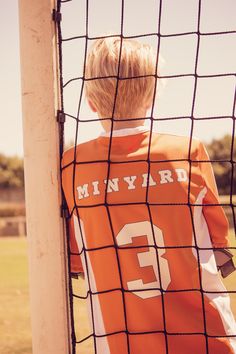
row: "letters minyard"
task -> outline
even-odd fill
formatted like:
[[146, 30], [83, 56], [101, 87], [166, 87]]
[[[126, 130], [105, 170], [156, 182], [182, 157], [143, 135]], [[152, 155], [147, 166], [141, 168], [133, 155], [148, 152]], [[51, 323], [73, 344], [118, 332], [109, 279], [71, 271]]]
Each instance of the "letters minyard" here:
[[[188, 181], [188, 175], [186, 170], [182, 168], [177, 168], [172, 170], [164, 169], [166, 170], [158, 170], [156, 176], [149, 174], [149, 179], [147, 173], [144, 173], [138, 176], [134, 175], [132, 176], [116, 177], [108, 179], [107, 193], [118, 192], [121, 184], [125, 185], [127, 188], [127, 190], [132, 190], [136, 189], [137, 184], [143, 188], [155, 186], [158, 184], [177, 183], [184, 182]], [[91, 195], [100, 195], [100, 186], [105, 184], [107, 184], [107, 179], [99, 181], [93, 181], [89, 183], [85, 183], [82, 185], [77, 186], [78, 198], [79, 200], [87, 198]]]

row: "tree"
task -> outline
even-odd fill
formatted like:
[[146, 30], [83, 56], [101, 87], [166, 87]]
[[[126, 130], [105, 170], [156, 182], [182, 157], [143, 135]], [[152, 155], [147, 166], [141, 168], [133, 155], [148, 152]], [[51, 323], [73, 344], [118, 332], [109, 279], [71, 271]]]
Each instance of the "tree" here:
[[8, 157], [2, 154], [0, 154], [0, 187], [2, 188], [19, 187], [23, 187], [24, 185], [24, 176], [23, 159], [16, 157]]
[[[232, 194], [236, 193], [236, 168], [235, 164], [236, 160], [236, 146], [235, 144], [236, 142], [231, 135], [226, 135], [220, 139], [213, 139], [211, 143], [207, 147], [209, 154], [211, 160], [217, 160], [216, 162], [212, 162], [213, 169], [215, 174], [217, 184], [220, 194], [230, 194], [231, 190], [231, 183], [232, 185]], [[232, 171], [233, 173], [233, 180], [232, 177]], [[227, 161], [229, 162], [222, 162]]]

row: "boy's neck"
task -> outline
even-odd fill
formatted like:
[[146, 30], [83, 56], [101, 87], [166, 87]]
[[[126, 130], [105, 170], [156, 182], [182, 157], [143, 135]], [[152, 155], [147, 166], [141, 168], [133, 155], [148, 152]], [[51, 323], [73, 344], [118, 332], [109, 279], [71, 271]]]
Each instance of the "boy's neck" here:
[[[125, 118], [121, 118], [118, 120], [113, 121], [113, 126], [110, 120], [105, 120], [101, 121], [103, 127], [106, 132], [108, 132], [111, 130], [111, 126], [113, 130], [118, 130], [131, 128], [135, 128], [141, 126], [143, 126], [145, 122], [145, 119], [147, 111], [146, 109], [142, 109], [138, 112], [133, 113], [131, 117]], [[135, 118], [135, 120], [132, 120], [132, 118]]]

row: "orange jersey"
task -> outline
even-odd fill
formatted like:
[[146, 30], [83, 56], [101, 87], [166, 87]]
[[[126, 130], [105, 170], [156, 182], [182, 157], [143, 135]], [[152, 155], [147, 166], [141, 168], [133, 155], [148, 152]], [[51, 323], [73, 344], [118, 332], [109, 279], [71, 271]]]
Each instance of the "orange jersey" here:
[[71, 265], [73, 272], [84, 271], [93, 319], [92, 323], [98, 354], [217, 354], [236, 353], [236, 329], [234, 319], [230, 309], [229, 298], [218, 274], [212, 247], [228, 247], [228, 223], [223, 210], [219, 203], [217, 190], [211, 164], [203, 144], [197, 140], [173, 135], [151, 133], [144, 127], [114, 131], [111, 141], [109, 136], [103, 136], [70, 149], [64, 153], [62, 164], [62, 180], [64, 192], [71, 215], [70, 224]]

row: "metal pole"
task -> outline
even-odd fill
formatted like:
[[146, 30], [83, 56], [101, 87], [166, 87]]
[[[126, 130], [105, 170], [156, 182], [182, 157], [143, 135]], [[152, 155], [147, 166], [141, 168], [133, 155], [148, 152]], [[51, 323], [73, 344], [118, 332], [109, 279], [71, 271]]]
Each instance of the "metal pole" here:
[[60, 217], [60, 206], [61, 202], [60, 183], [59, 139], [58, 124], [56, 120], [56, 112], [59, 107], [58, 70], [56, 43], [56, 27], [52, 19], [52, 11], [55, 6], [55, 0], [19, 0], [20, 35], [22, 89], [23, 126], [24, 140], [24, 159], [26, 194], [27, 235], [29, 243], [30, 299], [31, 303], [33, 354], [70, 354], [70, 330], [69, 326], [66, 257], [66, 250], [63, 223]]

